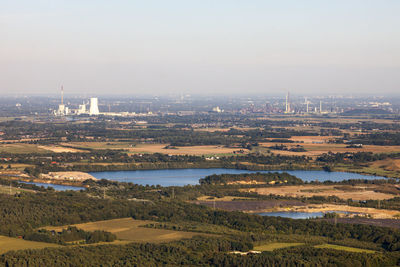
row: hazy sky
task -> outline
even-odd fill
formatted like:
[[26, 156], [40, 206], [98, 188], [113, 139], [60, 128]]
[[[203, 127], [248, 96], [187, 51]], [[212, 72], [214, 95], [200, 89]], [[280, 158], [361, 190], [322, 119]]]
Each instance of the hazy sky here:
[[137, 94], [142, 93], [272, 93], [289, 90], [294, 94], [311, 93], [400, 93], [400, 0], [219, 0], [64, 0], [0, 0], [0, 93], [41, 93], [56, 92], [62, 83], [67, 93], [86, 93], [90, 94], [119, 93]]

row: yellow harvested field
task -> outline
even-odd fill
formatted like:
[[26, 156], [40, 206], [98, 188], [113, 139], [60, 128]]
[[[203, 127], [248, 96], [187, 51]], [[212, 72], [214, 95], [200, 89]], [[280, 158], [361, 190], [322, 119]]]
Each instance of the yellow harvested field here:
[[[163, 148], [168, 144], [140, 144], [135, 147], [129, 148], [129, 152], [136, 153], [159, 153], [175, 155], [209, 155], [230, 154], [236, 152], [240, 150], [239, 148], [229, 148], [222, 146], [204, 145], [206, 146], [192, 146], [178, 147], [167, 149]], [[248, 150], [244, 149], [245, 152], [247, 153]]]
[[351, 252], [362, 253], [376, 253], [377, 251], [370, 250], [366, 249], [362, 249], [358, 248], [350, 247], [343, 246], [331, 244], [323, 244], [321, 245], [317, 245], [313, 247], [318, 248], [323, 248], [339, 250]]
[[119, 149], [117, 150], [124, 149], [128, 149], [133, 146], [134, 146], [134, 143], [122, 142], [70, 142], [68, 143], [61, 143], [59, 144], [60, 146], [73, 147], [72, 149], [112, 149]]
[[304, 142], [304, 144], [310, 143], [321, 142], [327, 143], [329, 140], [333, 140], [337, 138], [340, 138], [340, 136], [293, 136], [288, 140], [291, 140], [295, 142]]
[[42, 145], [37, 147], [39, 147], [39, 148], [53, 152], [58, 153], [72, 153], [83, 152], [85, 151], [77, 149], [65, 147], [53, 145]]
[[[72, 142], [67, 145], [72, 146], [79, 150], [80, 149], [90, 148], [91, 149], [122, 149], [130, 153], [158, 153], [174, 155], [208, 155], [231, 154], [234, 152], [238, 152], [241, 148], [229, 148], [222, 146], [207, 145], [205, 146], [192, 146], [176, 147], [167, 149], [168, 144], [138, 144], [119, 142]], [[249, 150], [242, 149], [247, 152]]]
[[376, 161], [371, 164], [371, 167], [380, 168], [381, 168], [388, 171], [399, 171], [400, 169], [400, 159], [395, 159], [387, 158], [387, 159]]
[[258, 251], [272, 251], [278, 249], [284, 248], [297, 246], [304, 245], [304, 243], [283, 243], [275, 242], [273, 243], [269, 243], [257, 246], [254, 247], [253, 250]]
[[[140, 227], [140, 226], [156, 222], [141, 220], [135, 220], [131, 218], [120, 218], [122, 219], [117, 219], [93, 222], [73, 225], [78, 228], [87, 231], [102, 230], [110, 232], [115, 234], [118, 239], [127, 241], [136, 242], [148, 242], [155, 243], [166, 242], [186, 238], [190, 238], [196, 235], [201, 235], [201, 234], [193, 232], [175, 231], [171, 230], [159, 229]], [[50, 230], [60, 231], [63, 229], [67, 228], [67, 226], [63, 226], [59, 227], [45, 227], [45, 229]]]
[[[290, 151], [269, 149], [275, 154], [286, 155], [294, 155], [303, 156], [301, 155], [310, 156], [318, 156], [328, 152], [339, 153], [353, 153], [362, 152], [385, 153], [393, 153], [400, 152], [400, 146], [385, 146], [365, 145], [361, 148], [347, 148], [345, 144], [311, 143], [284, 143], [289, 149], [298, 145], [302, 146], [307, 151], [303, 152], [296, 152]], [[266, 148], [277, 145], [282, 144], [280, 143], [268, 142], [264, 142], [259, 144]], [[317, 141], [310, 141], [313, 142], [319, 142]]]
[[374, 185], [363, 185], [350, 186], [342, 185], [306, 185], [286, 186], [282, 186], [259, 188], [243, 189], [243, 191], [254, 192], [263, 195], [271, 195], [269, 194], [277, 195], [293, 197], [303, 197], [322, 196], [326, 197], [331, 196], [336, 196], [340, 198], [345, 200], [350, 199], [362, 201], [363, 200], [377, 200], [390, 199], [396, 197], [396, 195], [387, 193], [375, 192], [374, 190], [381, 187]]
[[25, 240], [17, 238], [13, 238], [4, 236], [0, 236], [0, 254], [6, 253], [6, 252], [14, 250], [35, 249], [42, 249], [48, 247], [60, 247], [60, 245], [49, 243], [30, 241]]

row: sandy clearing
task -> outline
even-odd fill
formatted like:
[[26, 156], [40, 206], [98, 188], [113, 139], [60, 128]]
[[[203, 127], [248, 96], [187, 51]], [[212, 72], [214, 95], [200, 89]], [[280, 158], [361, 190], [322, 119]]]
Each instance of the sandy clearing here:
[[85, 151], [73, 148], [64, 147], [60, 146], [50, 145], [44, 146], [46, 145], [40, 145], [39, 148], [51, 151], [57, 153], [72, 153], [83, 152]]
[[395, 210], [377, 209], [373, 208], [357, 207], [345, 205], [325, 204], [320, 204], [318, 205], [299, 206], [295, 206], [290, 210], [301, 212], [323, 212], [338, 211], [349, 212], [357, 214], [367, 214], [376, 219], [391, 219], [396, 218], [400, 215], [400, 211]]
[[98, 180], [98, 179], [88, 173], [76, 171], [67, 171], [65, 172], [50, 172], [47, 174], [41, 174], [40, 177], [42, 179], [56, 180], [60, 180], [65, 181], [65, 180], [70, 181], [77, 181], [94, 180]]

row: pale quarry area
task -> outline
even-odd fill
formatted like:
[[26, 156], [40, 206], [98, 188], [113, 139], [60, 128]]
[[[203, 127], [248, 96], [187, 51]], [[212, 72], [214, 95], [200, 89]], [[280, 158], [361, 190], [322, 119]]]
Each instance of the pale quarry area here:
[[40, 177], [42, 179], [60, 180], [69, 181], [84, 181], [89, 179], [92, 180], [96, 180], [98, 179], [89, 174], [84, 172], [73, 171], [69, 171], [67, 172], [50, 172], [47, 174], [41, 174]]

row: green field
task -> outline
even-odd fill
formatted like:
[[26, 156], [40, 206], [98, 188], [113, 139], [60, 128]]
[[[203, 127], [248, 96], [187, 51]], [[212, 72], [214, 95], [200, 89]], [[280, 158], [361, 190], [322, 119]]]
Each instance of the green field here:
[[323, 245], [318, 245], [314, 247], [317, 248], [325, 248], [339, 250], [351, 252], [366, 253], [376, 253], [376, 251], [366, 249], [362, 249], [358, 248], [350, 247], [343, 246], [331, 244], [321, 244]]
[[[190, 238], [196, 235], [203, 235], [198, 233], [192, 232], [176, 231], [163, 229], [159, 229], [140, 227], [140, 226], [155, 222], [149, 221], [139, 220], [135, 220], [131, 218], [122, 218], [120, 219], [116, 219], [86, 223], [74, 225], [78, 228], [87, 231], [102, 230], [110, 232], [115, 234], [119, 240], [129, 241], [136, 242], [148, 242], [155, 243], [166, 242], [186, 238]], [[47, 230], [53, 230], [60, 231], [68, 226], [62, 226], [60, 227], [46, 227]]]
[[13, 238], [4, 236], [0, 236], [0, 254], [6, 253], [6, 252], [14, 250], [35, 249], [42, 249], [48, 247], [59, 247], [59, 245], [55, 244], [49, 243], [30, 241], [25, 240], [17, 238]]
[[254, 247], [254, 250], [259, 251], [272, 251], [278, 249], [290, 247], [299, 246], [304, 245], [304, 243], [284, 243], [276, 242], [274, 243], [269, 243], [257, 246]]
[[[24, 192], [36, 192], [33, 190], [25, 189], [13, 187], [11, 187], [11, 194], [13, 195], [17, 193]], [[0, 193], [3, 194], [10, 194], [10, 187], [5, 185], [0, 185]]]
[[40, 148], [36, 145], [32, 144], [18, 143], [14, 143], [16, 144], [0, 144], [0, 153], [14, 153], [18, 154], [33, 153], [45, 153], [50, 152], [50, 151]]

